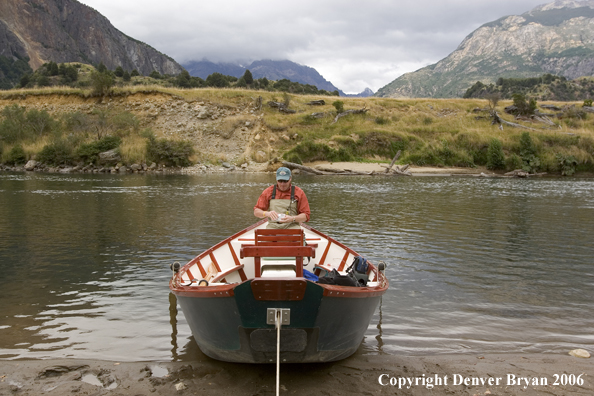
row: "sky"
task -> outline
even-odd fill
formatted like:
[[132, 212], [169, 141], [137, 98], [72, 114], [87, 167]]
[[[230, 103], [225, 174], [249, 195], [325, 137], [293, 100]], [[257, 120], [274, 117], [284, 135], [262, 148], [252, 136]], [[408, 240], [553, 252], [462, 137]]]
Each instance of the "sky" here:
[[333, 0], [303, 0], [287, 2], [267, 0], [208, 0], [78, 0], [106, 16], [114, 26], [125, 34], [148, 44], [182, 64], [189, 61], [238, 62], [246, 66], [252, 61], [261, 59], [288, 60], [314, 68], [327, 80], [346, 93], [359, 93], [368, 87], [375, 92], [405, 73], [412, 72], [441, 60], [455, 50], [465, 37], [482, 25], [508, 15], [519, 15], [541, 4], [552, 2], [545, 0], [369, 0], [365, 1]]

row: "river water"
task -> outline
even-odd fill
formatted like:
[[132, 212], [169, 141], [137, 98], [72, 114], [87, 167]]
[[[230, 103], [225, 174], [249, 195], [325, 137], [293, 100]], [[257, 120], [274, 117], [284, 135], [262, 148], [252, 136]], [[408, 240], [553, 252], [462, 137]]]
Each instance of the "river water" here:
[[[428, 355], [446, 353], [540, 352], [563, 353], [575, 348], [594, 350], [594, 179], [551, 178], [535, 179], [491, 179], [468, 177], [422, 177], [296, 176], [295, 183], [306, 191], [312, 208], [311, 226], [343, 242], [374, 262], [385, 260], [390, 283], [358, 354]], [[205, 358], [197, 348], [186, 322], [168, 288], [169, 264], [178, 261], [183, 263], [219, 241], [255, 222], [252, 210], [259, 194], [274, 178], [267, 174], [151, 175], [73, 175], [0, 173], [0, 359], [65, 357], [129, 361], [187, 361]]]

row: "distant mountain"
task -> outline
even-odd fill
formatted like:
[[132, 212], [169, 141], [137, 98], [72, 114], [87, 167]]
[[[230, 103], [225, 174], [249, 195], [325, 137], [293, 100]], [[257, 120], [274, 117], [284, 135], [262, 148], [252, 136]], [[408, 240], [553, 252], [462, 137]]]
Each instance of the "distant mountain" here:
[[232, 63], [216, 63], [206, 60], [200, 61], [192, 61], [186, 62], [183, 66], [189, 73], [192, 77], [199, 77], [205, 80], [210, 75], [216, 72], [229, 76], [233, 76], [239, 78], [245, 73], [246, 68], [238, 64]]
[[119, 66], [127, 70], [137, 69], [141, 74], [147, 75], [154, 70], [162, 74], [178, 74], [184, 69], [176, 61], [146, 44], [132, 38], [119, 31], [103, 16], [93, 9], [74, 0], [0, 0], [0, 56], [4, 56], [8, 59], [27, 59], [30, 66], [35, 70], [44, 63], [51, 61], [58, 63], [77, 62], [92, 64], [102, 63], [112, 70]]
[[374, 95], [374, 93], [370, 88], [366, 88], [365, 90], [358, 94], [345, 94], [341, 91], [338, 92], [340, 92], [340, 96], [351, 97], [359, 97], [363, 98], [366, 97], [370, 97]]
[[216, 72], [240, 78], [246, 72], [244, 71], [249, 69], [255, 79], [264, 78], [277, 81], [284, 79], [303, 84], [309, 84], [329, 92], [338, 91], [341, 96], [363, 97], [372, 96], [373, 92], [368, 88], [360, 94], [353, 95], [345, 94], [331, 83], [325, 79], [313, 68], [306, 66], [287, 60], [261, 60], [255, 61], [246, 66], [241, 65], [237, 63], [216, 63], [206, 60], [200, 61], [190, 61], [182, 64], [191, 76], [198, 77], [205, 79], [211, 74]]
[[594, 76], [594, 0], [584, 1], [561, 0], [553, 3], [539, 6], [524, 14], [517, 16], [507, 16], [481, 26], [464, 39], [455, 51], [439, 62], [411, 73], [404, 74], [378, 91], [375, 96], [386, 97], [461, 97], [470, 86], [479, 81], [486, 84], [495, 82], [499, 77], [534, 77], [549, 73], [572, 79], [583, 76]]
[[253, 77], [257, 79], [265, 77], [268, 79], [277, 81], [284, 79], [303, 84], [309, 84], [330, 92], [338, 90], [333, 84], [323, 78], [315, 69], [287, 60], [276, 61], [272, 60], [261, 60], [255, 61], [248, 65], [244, 66], [234, 63], [214, 63], [207, 60], [201, 61], [191, 61], [184, 64], [184, 66], [191, 76], [199, 77], [205, 79], [212, 73], [216, 72], [237, 77], [242, 77], [246, 69], [251, 71]]

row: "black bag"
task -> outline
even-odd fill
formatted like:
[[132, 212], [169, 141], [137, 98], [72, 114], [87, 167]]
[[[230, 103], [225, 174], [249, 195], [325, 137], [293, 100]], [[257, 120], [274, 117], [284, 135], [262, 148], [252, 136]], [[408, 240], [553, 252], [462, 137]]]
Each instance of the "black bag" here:
[[356, 256], [353, 261], [351, 265], [347, 270], [348, 273], [352, 273], [357, 280], [360, 286], [366, 286], [369, 278], [367, 274], [369, 265], [366, 259], [361, 256]]
[[354, 276], [352, 272], [347, 273], [347, 275], [342, 275], [335, 269], [334, 269], [325, 276], [319, 278], [317, 283], [326, 284], [346, 286], [351, 286], [355, 287], [360, 285], [356, 278]]

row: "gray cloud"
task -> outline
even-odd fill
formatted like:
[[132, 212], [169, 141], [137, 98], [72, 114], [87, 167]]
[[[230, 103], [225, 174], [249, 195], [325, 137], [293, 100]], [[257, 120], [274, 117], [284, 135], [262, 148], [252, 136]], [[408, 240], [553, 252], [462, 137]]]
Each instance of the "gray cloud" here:
[[182, 63], [190, 60], [233, 61], [249, 61], [261, 59], [286, 59], [315, 68], [328, 80], [346, 92], [359, 92], [368, 87], [375, 91], [404, 73], [413, 71], [438, 61], [451, 53], [466, 36], [481, 25], [508, 15], [521, 14], [544, 2], [540, 0], [456, 0], [452, 1], [420, 0], [349, 2], [335, 0], [323, 1], [304, 0], [290, 3], [267, 0], [213, 2], [182, 0], [171, 0], [167, 2], [148, 0], [79, 0], [103, 14], [122, 32], [146, 43]]

